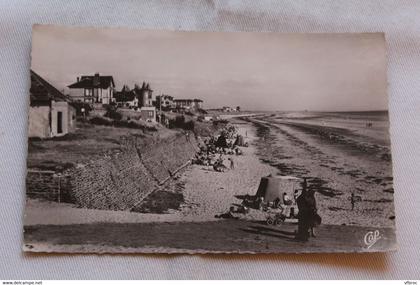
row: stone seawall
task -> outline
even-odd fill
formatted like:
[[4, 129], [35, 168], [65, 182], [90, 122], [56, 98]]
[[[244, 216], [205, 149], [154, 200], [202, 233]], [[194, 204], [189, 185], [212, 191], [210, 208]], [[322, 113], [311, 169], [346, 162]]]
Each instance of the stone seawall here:
[[31, 198], [39, 198], [59, 202], [65, 202], [76, 203], [82, 207], [111, 210], [129, 210], [171, 177], [176, 171], [193, 157], [197, 150], [197, 141], [193, 136], [187, 137], [181, 133], [169, 138], [145, 145], [144, 142], [139, 142], [132, 138], [121, 140], [122, 147], [120, 151], [89, 162], [85, 164], [79, 164], [75, 167], [67, 170], [63, 173], [57, 173], [53, 171], [28, 171], [27, 180], [27, 196]]

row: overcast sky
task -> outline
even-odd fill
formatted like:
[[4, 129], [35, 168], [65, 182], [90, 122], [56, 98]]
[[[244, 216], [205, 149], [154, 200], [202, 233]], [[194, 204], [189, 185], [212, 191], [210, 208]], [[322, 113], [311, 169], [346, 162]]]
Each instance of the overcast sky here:
[[118, 90], [126, 83], [132, 88], [135, 83], [150, 82], [155, 95], [163, 93], [179, 98], [203, 98], [206, 108], [241, 105], [242, 109], [253, 110], [277, 110], [344, 111], [387, 110], [386, 53], [384, 34], [292, 34], [270, 33], [228, 33], [147, 31], [128, 29], [69, 28], [38, 25], [34, 27], [32, 46], [32, 69], [61, 90], [75, 81], [77, 76], [97, 73], [113, 76]]

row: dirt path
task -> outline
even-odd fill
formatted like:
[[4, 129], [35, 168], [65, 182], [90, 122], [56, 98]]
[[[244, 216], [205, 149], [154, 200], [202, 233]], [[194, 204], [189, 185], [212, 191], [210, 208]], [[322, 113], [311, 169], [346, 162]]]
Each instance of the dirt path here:
[[[106, 223], [63, 225], [38, 225], [25, 227], [25, 249], [30, 251], [81, 252], [139, 252], [150, 253], [158, 250], [161, 252], [184, 253], [194, 249], [200, 252], [264, 253], [329, 252], [380, 251], [395, 249], [395, 235], [393, 230], [388, 228], [377, 229], [365, 227], [322, 225], [317, 230], [318, 236], [307, 242], [294, 241], [295, 224], [285, 224], [276, 227], [268, 226], [258, 221], [228, 220], [221, 221], [178, 223], [137, 223], [133, 224], [121, 223]], [[365, 241], [365, 234], [379, 230], [379, 235], [375, 243], [369, 248]]]

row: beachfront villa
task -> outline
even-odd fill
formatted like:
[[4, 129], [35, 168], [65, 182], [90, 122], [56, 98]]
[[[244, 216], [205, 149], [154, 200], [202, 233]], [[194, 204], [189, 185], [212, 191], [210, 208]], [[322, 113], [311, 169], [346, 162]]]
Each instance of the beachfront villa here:
[[116, 101], [118, 107], [125, 107], [134, 108], [139, 107], [139, 101], [138, 97], [134, 91], [135, 90], [130, 90], [130, 88], [126, 85], [125, 84], [121, 90], [122, 91], [116, 92], [114, 93], [115, 103]]
[[104, 104], [109, 104], [114, 101], [114, 91], [115, 85], [114, 80], [112, 76], [103, 76], [96, 72], [93, 76], [89, 75], [83, 75], [79, 78], [77, 76], [76, 82], [68, 86], [72, 100], [79, 102], [90, 103], [96, 107], [100, 107]]
[[150, 85], [149, 83], [143, 82], [142, 86], [140, 87], [136, 84], [133, 90], [132, 90], [139, 101], [139, 107], [152, 107], [153, 105], [153, 91], [150, 87]]
[[174, 97], [169, 95], [161, 94], [163, 95], [160, 95], [156, 96], [156, 107], [159, 109], [165, 110], [169, 110], [175, 108]]
[[174, 101], [176, 109], [192, 110], [196, 110], [203, 109], [203, 100], [199, 99], [175, 99]]

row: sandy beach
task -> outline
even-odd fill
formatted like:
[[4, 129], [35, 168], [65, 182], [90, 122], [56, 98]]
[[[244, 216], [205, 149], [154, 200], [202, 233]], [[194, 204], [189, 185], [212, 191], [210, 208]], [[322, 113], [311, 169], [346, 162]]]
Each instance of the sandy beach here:
[[[383, 249], [395, 243], [392, 199], [392, 192], [383, 190], [389, 189], [387, 177], [392, 177], [386, 159], [378, 152], [370, 156], [360, 155], [358, 146], [352, 144], [355, 137], [341, 136], [338, 142], [326, 141], [304, 128], [304, 122], [281, 121], [265, 116], [242, 118], [231, 118], [231, 122], [246, 139], [250, 146], [242, 148], [243, 155], [225, 155], [225, 163], [228, 157], [233, 158], [235, 167], [223, 173], [214, 171], [212, 167], [197, 165], [188, 165], [176, 177], [153, 192], [130, 211], [115, 211], [80, 208], [72, 204], [50, 202], [30, 199], [27, 203], [25, 219], [25, 250], [36, 251], [59, 251], [68, 249], [72, 251], [133, 252], [153, 252], [161, 250], [168, 252], [186, 252], [190, 249], [198, 249], [202, 252], [230, 251], [234, 248], [241, 252], [310, 252], [325, 251], [326, 246], [332, 251], [367, 250], [362, 237], [368, 232], [379, 230], [384, 240]], [[261, 177], [268, 175], [290, 175], [309, 178], [310, 187], [317, 187], [316, 197], [319, 213], [324, 221], [318, 230], [320, 238], [316, 238], [309, 244], [296, 243], [293, 239], [297, 225], [289, 221], [280, 227], [271, 227], [264, 224], [267, 213], [251, 209], [249, 214], [237, 214], [238, 220], [218, 219], [215, 215], [226, 213], [231, 206], [242, 202], [234, 196], [256, 193]], [[348, 197], [353, 190], [363, 197], [352, 211]], [[200, 241], [211, 232], [215, 237], [212, 243]], [[183, 240], [187, 232], [195, 242], [186, 244]], [[172, 201], [166, 209], [159, 206], [164, 199]], [[381, 185], [369, 179], [370, 174], [380, 180]], [[310, 124], [323, 134], [323, 126]], [[113, 238], [116, 233], [119, 237], [125, 231], [127, 238]], [[387, 150], [385, 145], [377, 148], [382, 151]], [[142, 239], [132, 238], [141, 233]], [[223, 246], [228, 239], [231, 246]], [[382, 247], [378, 245], [375, 249], [380, 251]], [[69, 233], [63, 236], [63, 231]]]
[[[224, 173], [216, 172], [210, 167], [198, 165], [191, 165], [184, 169], [176, 180], [164, 185], [154, 191], [169, 194], [177, 193], [182, 199], [179, 207], [169, 208], [162, 212], [149, 211], [143, 212], [125, 212], [77, 208], [75, 205], [29, 200], [24, 225], [49, 224], [74, 224], [104, 222], [129, 223], [172, 222], [178, 221], [187, 222], [210, 221], [216, 220], [215, 215], [225, 213], [231, 205], [242, 202], [234, 195], [255, 194], [262, 176], [270, 174], [293, 175], [299, 177], [309, 177], [311, 184], [318, 188], [316, 196], [319, 212], [325, 224], [394, 227], [394, 219], [392, 180], [389, 163], [376, 156], [362, 156], [355, 152], [355, 146], [326, 142], [304, 130], [294, 127], [290, 121], [280, 124], [271, 117], [258, 117], [246, 121], [233, 118], [232, 123], [237, 127], [238, 133], [244, 136], [249, 143], [249, 147], [242, 148], [243, 156], [225, 155], [225, 161], [229, 156], [234, 160], [235, 168]], [[352, 211], [349, 198], [352, 191], [363, 198]], [[249, 220], [264, 219], [265, 214], [252, 210], [250, 214], [240, 218]], [[371, 178], [380, 179], [373, 182]]]
[[[241, 203], [234, 195], [255, 194], [262, 176], [278, 173], [275, 168], [263, 162], [257, 157], [255, 143], [257, 139], [255, 129], [251, 124], [238, 121], [235, 125], [238, 129], [238, 133], [243, 135], [250, 142], [250, 146], [242, 149], [244, 154], [240, 156], [231, 155], [224, 158], [233, 157], [235, 168], [224, 173], [216, 172], [210, 167], [195, 165], [191, 165], [184, 169], [178, 179], [162, 186], [162, 189], [155, 189], [159, 191], [173, 192], [181, 190], [184, 198], [184, 203], [181, 204], [179, 209], [168, 209], [164, 214], [111, 211], [79, 208], [73, 204], [69, 204], [35, 200], [28, 200], [25, 217], [25, 225], [48, 224], [75, 224], [101, 222], [136, 223], [165, 222], [181, 221], [185, 222], [218, 220], [213, 216], [227, 211], [232, 203]], [[251, 219], [262, 215], [256, 211], [246, 218]]]

